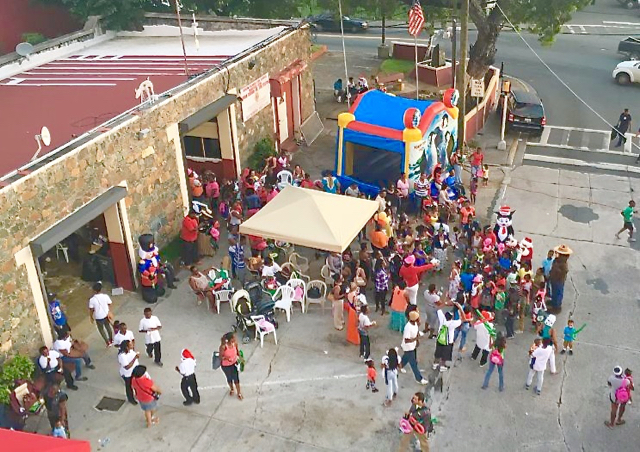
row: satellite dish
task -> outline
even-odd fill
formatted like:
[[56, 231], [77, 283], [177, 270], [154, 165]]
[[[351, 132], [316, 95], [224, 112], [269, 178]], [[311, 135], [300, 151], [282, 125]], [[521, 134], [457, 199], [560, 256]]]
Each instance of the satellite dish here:
[[42, 126], [41, 133], [34, 137], [38, 144], [38, 148], [33, 156], [30, 161], [35, 160], [38, 156], [42, 149], [42, 145], [47, 146], [51, 145], [51, 136], [49, 130], [46, 126]]
[[46, 126], [43, 126], [41, 130], [40, 138], [45, 146], [49, 146], [51, 143], [51, 136], [49, 130]]
[[33, 53], [34, 49], [33, 45], [27, 42], [21, 42], [16, 46], [15, 50], [17, 54], [24, 57], [28, 57], [31, 53]]

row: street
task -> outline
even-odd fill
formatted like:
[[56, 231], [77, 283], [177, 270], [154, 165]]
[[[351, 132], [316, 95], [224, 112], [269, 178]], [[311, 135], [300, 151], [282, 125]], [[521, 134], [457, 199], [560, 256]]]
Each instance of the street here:
[[[522, 32], [526, 40], [540, 56], [572, 90], [609, 122], [614, 124], [623, 108], [627, 107], [640, 118], [640, 110], [634, 111], [634, 106], [640, 105], [640, 85], [624, 86], [617, 85], [611, 75], [614, 67], [625, 58], [617, 53], [618, 42], [628, 35], [640, 33], [640, 10], [625, 10], [614, 0], [609, 0], [587, 8], [584, 12], [576, 13], [572, 24], [601, 24], [601, 27], [585, 27], [589, 34], [565, 32], [556, 37], [556, 42], [551, 46], [542, 46], [534, 35]], [[504, 30], [499, 37], [495, 65], [504, 62], [506, 73], [529, 82], [537, 91], [544, 103], [548, 125], [608, 130], [608, 126], [582, 103], [558, 80], [548, 70], [527, 47], [515, 32]], [[346, 35], [347, 62], [350, 54], [369, 54], [374, 58], [380, 41], [380, 29], [371, 29], [366, 34]], [[318, 44], [326, 44], [330, 52], [342, 52], [341, 40], [338, 34], [321, 33], [318, 37]], [[391, 28], [386, 31], [388, 42], [398, 41], [413, 42], [406, 29]], [[434, 42], [441, 44], [449, 59], [451, 55], [450, 41], [439, 39]], [[619, 26], [608, 22], [638, 23], [627, 28], [610, 28]], [[474, 42], [477, 33], [472, 29], [469, 34], [470, 44]], [[429, 41], [425, 35], [417, 42], [425, 44]]]

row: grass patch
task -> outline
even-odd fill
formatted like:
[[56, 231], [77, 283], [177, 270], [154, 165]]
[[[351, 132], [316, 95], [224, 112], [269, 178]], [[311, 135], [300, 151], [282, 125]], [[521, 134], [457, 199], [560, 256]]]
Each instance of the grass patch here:
[[323, 46], [318, 44], [315, 44], [311, 45], [311, 53], [314, 53], [322, 49], [323, 47]]
[[401, 72], [401, 73], [405, 73], [413, 71], [415, 63], [412, 61], [403, 60], [395, 59], [391, 58], [383, 61], [380, 67], [380, 72], [384, 74], [389, 74]]
[[168, 262], [174, 264], [179, 261], [181, 253], [181, 244], [180, 239], [181, 238], [177, 237], [159, 251], [160, 256], [163, 261]]

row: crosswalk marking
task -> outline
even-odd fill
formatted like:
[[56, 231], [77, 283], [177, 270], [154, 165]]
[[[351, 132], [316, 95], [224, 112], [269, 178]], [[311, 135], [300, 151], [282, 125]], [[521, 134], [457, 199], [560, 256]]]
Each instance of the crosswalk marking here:
[[626, 134], [627, 139], [621, 151], [609, 149], [611, 142], [611, 132], [606, 130], [546, 125], [538, 141], [528, 140], [526, 145], [533, 146], [594, 152], [604, 152], [610, 154], [628, 155], [632, 153], [638, 153], [638, 143], [634, 143], [636, 139], [635, 135], [631, 133]]

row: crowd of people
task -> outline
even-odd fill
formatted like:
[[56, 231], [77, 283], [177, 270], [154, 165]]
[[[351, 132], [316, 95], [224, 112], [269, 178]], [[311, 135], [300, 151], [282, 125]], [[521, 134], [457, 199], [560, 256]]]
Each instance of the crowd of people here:
[[[467, 350], [468, 331], [475, 330], [475, 344], [468, 357], [484, 368], [481, 389], [487, 389], [494, 371], [498, 371], [500, 392], [505, 389], [503, 368], [508, 341], [520, 333], [531, 332], [533, 343], [529, 351], [529, 370], [523, 386], [528, 390], [536, 377], [535, 393], [541, 394], [545, 370], [556, 372], [555, 353], [574, 354], [574, 341], [579, 331], [570, 318], [559, 343], [555, 328], [556, 314], [560, 312], [571, 249], [562, 244], [549, 251], [542, 260], [534, 261], [532, 239], [516, 240], [511, 222], [514, 211], [502, 205], [495, 225], [482, 224], [474, 208], [478, 188], [487, 185], [489, 172], [481, 148], [465, 153], [458, 151], [451, 156], [449, 168], [439, 167], [411, 182], [405, 174], [379, 190], [374, 199], [379, 209], [351, 246], [341, 253], [326, 254], [324, 262], [333, 283], [326, 298], [331, 302], [334, 329], [345, 332], [347, 342], [359, 345], [359, 354], [366, 366], [366, 388], [378, 393], [378, 368], [384, 377], [384, 406], [391, 406], [399, 391], [398, 377], [409, 369], [420, 385], [429, 385], [431, 376], [422, 374], [418, 362], [421, 342], [434, 341], [433, 371], [448, 372], [454, 357], [454, 348], [462, 357]], [[183, 264], [191, 270], [190, 286], [199, 298], [214, 305], [210, 282], [195, 264], [209, 247], [199, 241], [203, 233], [214, 253], [219, 247], [221, 229], [226, 228], [229, 247], [221, 263], [242, 286], [249, 281], [248, 266], [260, 277], [282, 284], [288, 278], [273, 256], [273, 243], [260, 237], [239, 235], [239, 225], [262, 208], [287, 184], [353, 197], [367, 197], [356, 182], [344, 187], [328, 170], [316, 182], [298, 165], [292, 165], [285, 152], [268, 158], [262, 171], [246, 169], [237, 181], [224, 180], [219, 184], [215, 175], [206, 171], [201, 176], [190, 170], [188, 177], [195, 208], [184, 218], [181, 231]], [[114, 322], [109, 306], [112, 302], [97, 283], [89, 305], [90, 314], [107, 346], [118, 347], [117, 359], [128, 402], [141, 405], [147, 426], [157, 423], [157, 401], [161, 393], [140, 361], [133, 334], [123, 322]], [[50, 301], [58, 339], [51, 351], [43, 346], [39, 363], [50, 383], [51, 407], [63, 405], [66, 397], [58, 385], [63, 378], [71, 390], [77, 389], [70, 369], [75, 371], [75, 380], [83, 381], [82, 367], [93, 368], [86, 343], [72, 340], [62, 307], [52, 293]], [[417, 392], [400, 424], [404, 445], [413, 434], [422, 450], [428, 450], [427, 436], [434, 427], [424, 393]], [[217, 353], [229, 387], [229, 395], [242, 399], [239, 371], [244, 360], [233, 332], [224, 335]], [[193, 353], [183, 349], [176, 371], [182, 376], [181, 389], [187, 405], [200, 403]], [[146, 355], [161, 368], [160, 321], [147, 307], [137, 331], [145, 334]], [[609, 382], [612, 388], [612, 412], [608, 427], [623, 424], [624, 403], [616, 395], [620, 387], [632, 388], [631, 371], [616, 368]], [[378, 363], [371, 355], [371, 344], [380, 326], [402, 333], [397, 344], [392, 344]], [[69, 428], [64, 410], [52, 410], [51, 429]], [[471, 173], [468, 194], [461, 180], [466, 162]], [[421, 298], [420, 284], [429, 279]]]

